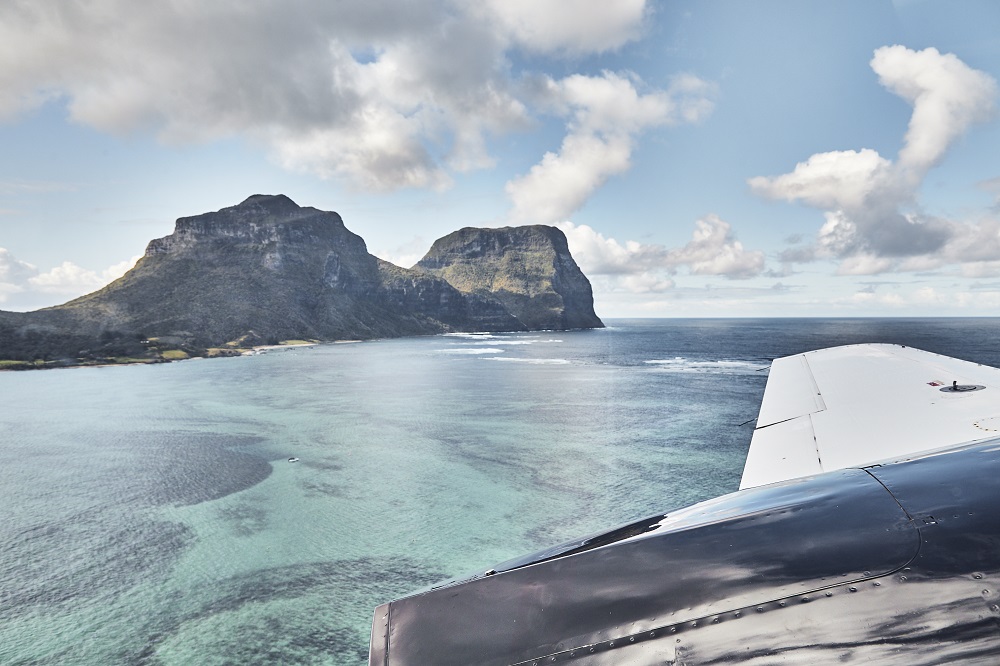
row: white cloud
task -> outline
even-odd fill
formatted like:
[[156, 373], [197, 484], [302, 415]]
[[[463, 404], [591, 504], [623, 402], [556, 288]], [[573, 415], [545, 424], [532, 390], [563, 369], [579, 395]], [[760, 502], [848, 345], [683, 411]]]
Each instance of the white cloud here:
[[915, 290], [912, 295], [912, 299], [915, 303], [924, 304], [932, 304], [936, 305], [948, 303], [948, 296], [932, 287], [926, 287], [921, 287]]
[[468, 0], [339, 0], [335, 2], [288, 0], [135, 3], [130, 0], [92, 0], [86, 3], [38, 0], [0, 4], [0, 116], [9, 118], [54, 99], [65, 98], [73, 121], [113, 134], [152, 130], [165, 142], [196, 142], [238, 136], [260, 144], [283, 166], [349, 182], [368, 190], [447, 186], [452, 172], [491, 166], [486, 137], [528, 126], [532, 114], [509, 62], [518, 49], [576, 56], [617, 48], [640, 34], [648, 7], [645, 0], [609, 3], [596, 0], [557, 1], [553, 0], [492, 0], [485, 4]]
[[942, 54], [935, 48], [913, 51], [899, 45], [877, 48], [870, 64], [881, 84], [913, 105], [913, 112], [905, 138], [905, 144], [899, 155], [899, 164], [905, 168], [925, 171], [941, 159], [950, 144], [973, 124], [988, 120], [994, 112], [997, 89], [997, 82], [986, 73], [972, 69], [953, 54]]
[[668, 120], [668, 124], [687, 123], [699, 123], [703, 121], [715, 110], [715, 99], [718, 93], [718, 86], [714, 83], [690, 74], [682, 74], [673, 78], [671, 83], [667, 90], [667, 96], [672, 101], [673, 109], [672, 117]]
[[5, 248], [0, 248], [0, 303], [6, 303], [11, 295], [18, 294], [24, 291], [27, 280], [39, 273], [36, 267], [26, 262], [20, 261]]
[[996, 81], [986, 73], [970, 68], [952, 54], [942, 54], [932, 47], [917, 52], [898, 45], [878, 48], [870, 64], [883, 86], [914, 105], [904, 143], [895, 163], [868, 149], [818, 153], [797, 165], [792, 172], [774, 177], [757, 177], [747, 180], [752, 190], [763, 197], [801, 202], [824, 211], [825, 220], [813, 248], [798, 248], [784, 255], [787, 260], [839, 259], [839, 274], [855, 275], [932, 269], [948, 263], [1000, 261], [1000, 244], [996, 221], [962, 222], [928, 216], [920, 210], [917, 194], [929, 169], [942, 160], [949, 146], [975, 123], [989, 119], [994, 113], [998, 89]]
[[570, 251], [586, 275], [606, 277], [607, 290], [621, 289], [634, 293], [662, 292], [674, 288], [675, 282], [671, 277], [684, 267], [692, 275], [720, 276], [731, 279], [755, 277], [763, 273], [765, 265], [764, 252], [744, 250], [741, 242], [735, 239], [731, 226], [714, 214], [696, 221], [691, 241], [681, 248], [669, 249], [661, 245], [645, 244], [630, 240], [623, 243], [607, 237], [586, 225], [577, 225], [567, 221], [556, 224], [566, 235]]
[[680, 76], [668, 90], [640, 93], [636, 86], [642, 84], [635, 78], [606, 72], [600, 77], [574, 75], [558, 81], [547, 79], [540, 85], [538, 93], [556, 114], [568, 117], [567, 133], [557, 153], [549, 152], [526, 174], [507, 183], [506, 190], [514, 206], [510, 216], [515, 223], [530, 222], [552, 223], [571, 217], [610, 176], [622, 173], [630, 167], [636, 136], [647, 129], [660, 125], [700, 121], [712, 111], [714, 86], [693, 76]]
[[857, 226], [843, 211], [837, 210], [824, 213], [825, 222], [819, 231], [817, 249], [822, 256], [849, 256], [859, 243]]
[[114, 265], [100, 272], [83, 268], [69, 261], [65, 261], [61, 264], [49, 270], [30, 277], [26, 280], [28, 288], [41, 293], [80, 296], [101, 288], [122, 276], [135, 265], [141, 255]]
[[973, 278], [991, 278], [1000, 277], [1000, 260], [994, 261], [972, 262], [962, 264], [961, 271], [963, 276]]
[[876, 189], [885, 187], [885, 183], [890, 177], [891, 162], [883, 158], [874, 150], [864, 149], [860, 151], [838, 151], [814, 154], [807, 161], [798, 163], [793, 172], [772, 178], [756, 177], [749, 179], [748, 183], [755, 193], [772, 199], [797, 200], [819, 208], [835, 209], [842, 208], [855, 209], [863, 206], [867, 197]]
[[7, 303], [15, 294], [19, 303], [26, 304], [30, 307], [39, 307], [56, 304], [52, 302], [53, 296], [61, 297], [59, 302], [83, 295], [99, 289], [125, 274], [137, 262], [141, 255], [119, 263], [100, 271], [83, 268], [70, 261], [64, 261], [58, 266], [43, 272], [33, 265], [17, 259], [6, 248], [0, 248], [0, 303]]
[[939, 313], [948, 313], [960, 316], [974, 311], [986, 311], [1000, 307], [1000, 292], [994, 287], [977, 290], [959, 290], [952, 288], [914, 284], [908, 285], [896, 284], [886, 290], [877, 285], [871, 285], [848, 296], [830, 299], [828, 304], [835, 307], [843, 305], [850, 306], [853, 310], [866, 309], [875, 313], [883, 313], [887, 308], [899, 313], [917, 313], [926, 312], [928, 307]]
[[11, 284], [20, 284], [38, 273], [37, 268], [31, 264], [21, 261], [14, 256], [5, 248], [0, 247], [0, 283]]
[[627, 275], [620, 277], [619, 283], [624, 289], [632, 293], [642, 294], [647, 293], [661, 293], [675, 288], [675, 283], [672, 279], [659, 275], [644, 273], [645, 274]]
[[361, 188], [371, 191], [382, 191], [405, 187], [444, 189], [450, 184], [450, 178], [417, 138], [419, 130], [407, 126], [417, 124], [413, 119], [406, 118], [387, 108], [370, 108], [356, 118], [350, 131], [346, 128], [324, 129], [287, 133], [273, 141], [273, 149], [277, 162], [287, 169], [308, 171], [325, 178], [344, 178]]
[[642, 244], [635, 241], [627, 241], [623, 244], [612, 238], [608, 238], [587, 225], [576, 225], [568, 220], [557, 224], [567, 237], [568, 244], [573, 257], [587, 275], [620, 275], [639, 274], [666, 267], [667, 249], [659, 245]]
[[837, 270], [837, 275], [873, 275], [883, 273], [891, 269], [894, 263], [889, 259], [865, 253], [852, 255], [843, 258]]
[[896, 309], [904, 306], [908, 303], [902, 296], [897, 293], [892, 292], [888, 293], [879, 293], [867, 290], [863, 290], [856, 293], [847, 300], [852, 304], [861, 305], [874, 305], [882, 308], [887, 307]]
[[514, 206], [511, 216], [513, 222], [537, 222], [548, 223], [569, 217], [582, 206], [597, 189], [611, 176], [626, 171], [630, 165], [632, 141], [628, 135], [619, 135], [606, 138], [593, 135], [570, 134], [564, 140], [558, 153], [547, 152], [540, 163], [533, 166], [529, 173], [508, 183], [505, 188]]
[[697, 221], [691, 241], [681, 249], [670, 251], [667, 255], [667, 265], [676, 266], [688, 265], [691, 273], [701, 275], [718, 275], [735, 279], [754, 277], [764, 272], [765, 258], [763, 251], [748, 251], [744, 249], [742, 243], [735, 239], [730, 224], [715, 215], [709, 215]]
[[941, 254], [943, 258], [952, 263], [977, 262], [987, 262], [1000, 260], [1000, 219], [993, 217], [986, 217], [976, 222], [961, 224], [960, 233], [954, 234], [945, 247]]
[[69, 261], [64, 261], [63, 263], [45, 272], [29, 278], [28, 283], [31, 287], [42, 293], [71, 294], [87, 293], [103, 286], [99, 276], [95, 271], [85, 269]]
[[513, 40], [531, 50], [541, 52], [562, 52], [573, 53], [600, 52], [617, 48], [637, 37], [646, 9], [645, 0], [619, 0], [612, 2], [600, 0], [487, 0], [481, 5], [492, 14]]
[[369, 250], [374, 255], [397, 266], [408, 268], [413, 266], [427, 253], [429, 245], [421, 236], [415, 236], [407, 241], [402, 243], [391, 249], [385, 248]]

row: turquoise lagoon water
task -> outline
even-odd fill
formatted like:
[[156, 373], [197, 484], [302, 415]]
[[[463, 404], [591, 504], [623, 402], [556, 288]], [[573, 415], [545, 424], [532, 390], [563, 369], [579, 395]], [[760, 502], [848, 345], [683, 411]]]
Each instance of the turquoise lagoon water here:
[[444, 578], [484, 570], [503, 559], [736, 489], [771, 358], [831, 344], [864, 341], [896, 341], [996, 365], [995, 320], [663, 320], [610, 322], [608, 330], [429, 337], [293, 349], [234, 359], [195, 360], [172, 364], [0, 374], [0, 664], [365, 664], [373, 606]]

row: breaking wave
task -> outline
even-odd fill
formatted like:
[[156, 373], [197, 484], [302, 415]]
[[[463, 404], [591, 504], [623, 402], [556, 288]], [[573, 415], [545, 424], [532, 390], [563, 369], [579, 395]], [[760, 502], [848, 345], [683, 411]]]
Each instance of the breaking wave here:
[[483, 360], [503, 361], [539, 365], [565, 365], [570, 363], [570, 361], [565, 359], [551, 358], [528, 358], [506, 357], [491, 357]]
[[442, 334], [443, 337], [449, 337], [473, 339], [479, 340], [496, 338], [495, 335], [488, 333], [464, 332], [451, 332]]
[[676, 357], [672, 359], [663, 359], [647, 360], [643, 363], [654, 366], [658, 370], [666, 372], [683, 373], [728, 374], [748, 374], [765, 373], [768, 368], [768, 363], [739, 360], [697, 360], [680, 357]]

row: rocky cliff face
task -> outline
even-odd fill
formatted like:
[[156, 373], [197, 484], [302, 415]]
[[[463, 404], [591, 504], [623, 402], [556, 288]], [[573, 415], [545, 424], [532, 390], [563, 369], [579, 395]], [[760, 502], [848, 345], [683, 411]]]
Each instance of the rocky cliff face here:
[[[593, 313], [590, 285], [574, 263], [560, 231], [546, 227], [507, 230], [463, 230], [458, 233], [471, 238], [479, 231], [484, 251], [475, 250], [472, 242], [464, 249], [444, 238], [434, 245], [447, 248], [436, 265], [411, 270], [394, 266], [369, 254], [362, 238], [349, 231], [338, 214], [299, 206], [285, 196], [254, 195], [235, 207], [178, 220], [173, 234], [150, 242], [144, 256], [128, 274], [101, 290], [59, 306], [30, 313], [0, 313], [0, 359], [24, 359], [31, 355], [72, 357], [150, 356], [149, 340], [164, 340], [195, 355], [211, 348], [294, 339], [364, 339], [457, 331], [494, 331], [603, 326]], [[466, 276], [489, 274], [489, 287]]]
[[565, 236], [558, 228], [537, 225], [494, 229], [478, 228], [464, 228], [438, 240], [414, 268], [443, 278], [462, 292], [496, 299], [528, 329], [598, 328], [604, 325], [594, 312], [592, 287], [570, 254]]

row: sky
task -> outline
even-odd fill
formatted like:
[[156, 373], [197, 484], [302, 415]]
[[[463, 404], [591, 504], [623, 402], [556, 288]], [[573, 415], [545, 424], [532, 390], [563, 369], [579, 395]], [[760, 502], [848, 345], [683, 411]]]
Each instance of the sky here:
[[1000, 3], [984, 0], [745, 0], [338, 0], [161, 0], [13, 0], [0, 4], [0, 309], [25, 311], [66, 302], [117, 279], [141, 256], [149, 240], [171, 234], [175, 219], [237, 204], [252, 194], [285, 194], [301, 205], [336, 211], [375, 255], [408, 268], [436, 239], [464, 226], [553, 224], [565, 231], [575, 258], [594, 285], [596, 311], [601, 317], [996, 316], [1000, 305]]

